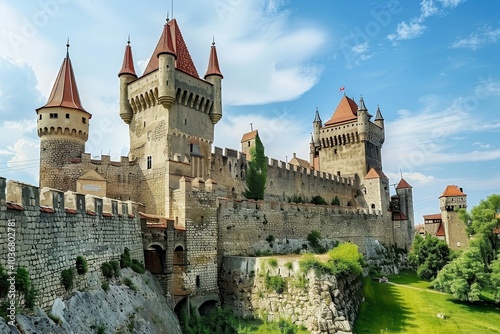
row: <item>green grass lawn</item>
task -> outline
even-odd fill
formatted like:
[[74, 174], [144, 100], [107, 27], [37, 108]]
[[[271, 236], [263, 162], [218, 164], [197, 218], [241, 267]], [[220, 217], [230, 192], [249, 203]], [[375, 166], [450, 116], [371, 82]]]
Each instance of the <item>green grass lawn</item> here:
[[[440, 294], [429, 288], [429, 283], [421, 280], [415, 274], [404, 274], [388, 277], [391, 282], [406, 285], [410, 287], [379, 283], [365, 278], [364, 292], [365, 301], [361, 306], [360, 313], [355, 325], [355, 333], [412, 333], [435, 334], [444, 333], [448, 334], [469, 333], [473, 334], [494, 333], [500, 333], [500, 306], [487, 303], [477, 303], [471, 304], [458, 301], [449, 295]], [[438, 312], [444, 314], [449, 318], [444, 320], [437, 317]]]

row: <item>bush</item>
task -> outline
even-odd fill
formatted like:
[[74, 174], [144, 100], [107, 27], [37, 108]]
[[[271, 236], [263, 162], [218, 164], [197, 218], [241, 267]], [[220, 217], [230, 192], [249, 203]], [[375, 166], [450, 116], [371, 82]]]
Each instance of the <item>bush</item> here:
[[104, 334], [106, 330], [107, 327], [105, 326], [107, 325], [101, 324], [97, 327], [97, 334]]
[[130, 278], [127, 277], [123, 279], [123, 283], [127, 286], [133, 291], [137, 291], [137, 287], [134, 284]]
[[64, 287], [66, 290], [70, 290], [73, 288], [74, 284], [75, 273], [73, 268], [70, 268], [62, 270], [61, 275], [61, 282]]
[[320, 244], [320, 242], [322, 238], [320, 232], [315, 230], [313, 230], [308, 234], [307, 239], [310, 244], [314, 249], [314, 250], [319, 253], [323, 253], [327, 250]]
[[114, 277], [114, 271], [112, 266], [109, 262], [105, 262], [101, 264], [101, 269], [102, 273], [105, 278], [110, 279]]
[[271, 259], [268, 259], [268, 263], [270, 267], [275, 268], [279, 267], [278, 266], [278, 264], [277, 259], [273, 258], [269, 258]]
[[311, 254], [305, 254], [299, 262], [299, 266], [302, 272], [307, 273], [310, 269], [314, 269], [316, 273], [329, 273], [333, 275], [344, 275], [351, 274], [360, 275], [362, 272], [362, 267], [364, 264], [364, 260], [362, 256], [358, 251], [357, 245], [350, 243], [344, 243], [333, 249], [328, 252], [329, 258], [326, 263], [319, 260]]
[[31, 287], [27, 293], [25, 295], [25, 300], [24, 304], [25, 308], [29, 310], [33, 310], [34, 306], [35, 306], [38, 295], [38, 290], [33, 287]]
[[340, 200], [336, 195], [334, 199], [332, 199], [331, 204], [332, 205], [340, 205]]
[[101, 284], [101, 288], [106, 292], [110, 291], [109, 290], [109, 282], [107, 281], [103, 281]]
[[117, 278], [118, 277], [119, 277], [120, 268], [120, 264], [117, 260], [113, 260], [108, 263], [110, 264], [112, 271], [113, 277]]
[[16, 290], [21, 292], [24, 294], [28, 293], [29, 290], [31, 285], [31, 282], [28, 270], [27, 269], [23, 267], [19, 267], [16, 272], [15, 279], [15, 284]]
[[132, 263], [130, 255], [130, 250], [127, 248], [125, 248], [123, 253], [120, 258], [120, 264], [121, 268], [129, 268]]
[[10, 285], [9, 281], [6, 280], [10, 277], [9, 276], [6, 271], [2, 265], [0, 265], [0, 298], [4, 298], [7, 297]]
[[273, 235], [269, 235], [266, 239], [266, 242], [267, 240], [270, 244], [271, 243], [275, 241], [275, 237]]
[[266, 289], [270, 290], [274, 290], [276, 292], [280, 294], [284, 292], [286, 287], [286, 283], [284, 278], [278, 275], [272, 276], [266, 274], [265, 279], [265, 283]]
[[135, 259], [133, 259], [131, 264], [130, 267], [133, 271], [140, 274], [144, 274], [145, 273], [145, 269], [143, 264], [139, 261]]
[[325, 199], [321, 196], [319, 195], [313, 196], [310, 203], [317, 205], [327, 205], [327, 203]]
[[286, 268], [291, 271], [292, 269], [293, 271], [293, 263], [291, 262], [286, 262], [285, 265]]
[[88, 264], [86, 260], [83, 256], [78, 256], [76, 259], [76, 268], [77, 272], [79, 275], [83, 275], [87, 273], [88, 271]]

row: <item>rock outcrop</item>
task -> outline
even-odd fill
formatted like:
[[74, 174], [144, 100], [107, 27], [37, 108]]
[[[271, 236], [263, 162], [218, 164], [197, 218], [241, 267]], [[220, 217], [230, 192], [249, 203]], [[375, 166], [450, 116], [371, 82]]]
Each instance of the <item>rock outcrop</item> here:
[[[121, 269], [119, 280], [109, 285], [109, 290], [105, 291], [101, 288], [99, 279], [95, 276], [89, 274], [88, 280], [93, 283], [88, 291], [77, 291], [66, 300], [56, 299], [50, 312], [46, 313], [38, 307], [32, 315], [18, 314], [16, 318], [17, 324], [17, 330], [0, 320], [0, 333], [48, 333], [61, 334], [108, 333], [181, 334], [180, 327], [177, 318], [169, 306], [161, 288], [155, 277], [148, 272], [142, 275], [135, 273], [129, 269]], [[124, 283], [128, 279], [128, 286]]]

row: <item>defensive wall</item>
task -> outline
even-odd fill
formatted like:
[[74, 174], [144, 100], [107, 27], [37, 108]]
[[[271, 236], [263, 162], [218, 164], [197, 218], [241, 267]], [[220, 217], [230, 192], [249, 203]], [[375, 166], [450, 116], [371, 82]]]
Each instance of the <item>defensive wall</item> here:
[[[15, 242], [15, 253], [14, 268], [23, 267], [28, 269], [33, 286], [40, 291], [36, 304], [45, 309], [51, 306], [55, 298], [63, 296], [67, 293], [61, 283], [61, 271], [68, 268], [74, 268], [77, 255], [87, 259], [89, 272], [96, 272], [101, 275], [100, 265], [104, 262], [119, 258], [125, 248], [129, 249], [133, 259], [144, 262], [139, 218], [137, 205], [129, 200], [125, 202], [88, 195], [82, 195], [69, 191], [65, 193], [47, 188], [40, 189], [37, 187], [0, 178], [0, 264], [8, 269], [9, 240]], [[82, 290], [86, 280], [80, 280], [77, 276], [75, 289]], [[12, 233], [15, 233], [15, 241]]]
[[[267, 174], [267, 181], [265, 195], [265, 200], [282, 201], [287, 201], [288, 197], [295, 195], [300, 195], [305, 196], [309, 199], [317, 195], [321, 195], [329, 204], [337, 196], [342, 205], [354, 204], [355, 186], [353, 179], [305, 168], [274, 159], [269, 159]], [[222, 187], [221, 196], [234, 199], [239, 198], [246, 187], [245, 179], [246, 175], [247, 165], [246, 155], [233, 149], [215, 147], [212, 155], [211, 168], [211, 178], [217, 182], [218, 186]]]

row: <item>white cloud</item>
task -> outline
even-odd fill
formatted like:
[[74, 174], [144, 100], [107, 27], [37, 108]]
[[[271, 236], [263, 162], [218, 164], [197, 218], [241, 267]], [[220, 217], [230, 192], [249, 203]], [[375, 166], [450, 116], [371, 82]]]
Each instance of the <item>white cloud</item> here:
[[398, 24], [395, 32], [386, 37], [395, 44], [399, 41], [413, 39], [422, 35], [427, 29], [427, 28], [424, 24], [427, 18], [437, 15], [445, 15], [460, 4], [467, 0], [422, 0], [420, 4], [420, 15], [410, 19], [409, 22], [403, 21]]
[[476, 50], [489, 44], [496, 43], [500, 41], [500, 28], [495, 29], [489, 26], [485, 26], [470, 34], [468, 37], [460, 39], [456, 41], [452, 44], [452, 48], [469, 48], [473, 50]]
[[488, 149], [492, 148], [492, 145], [490, 144], [485, 144], [481, 142], [475, 142], [474, 141], [473, 146], [478, 146], [480, 148], [484, 149]]
[[[435, 177], [430, 175], [429, 176], [419, 172], [403, 172], [402, 174], [403, 178], [407, 181], [412, 185], [421, 184], [426, 184], [435, 181]], [[395, 182], [399, 181], [401, 177], [401, 173], [387, 172], [386, 175], [390, 178], [391, 182]]]

